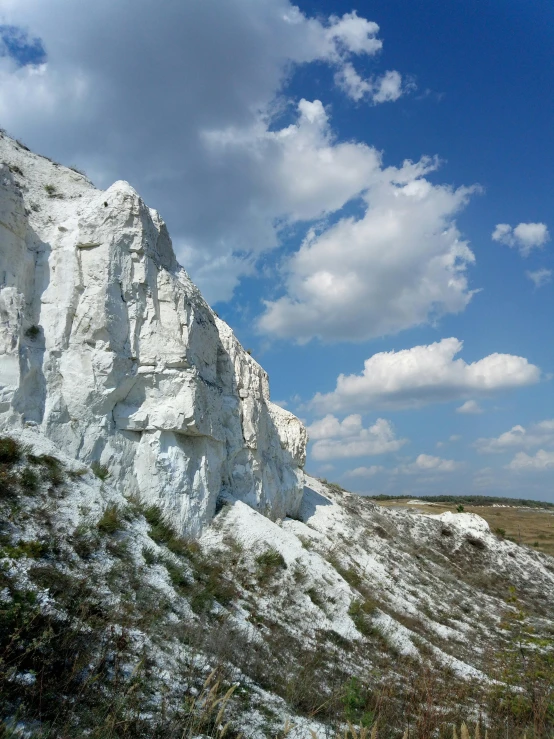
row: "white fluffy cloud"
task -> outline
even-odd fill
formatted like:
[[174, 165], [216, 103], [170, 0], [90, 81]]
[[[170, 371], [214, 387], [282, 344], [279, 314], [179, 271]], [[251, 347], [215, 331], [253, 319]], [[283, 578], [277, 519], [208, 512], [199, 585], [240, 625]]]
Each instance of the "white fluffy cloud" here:
[[479, 404], [474, 400], [468, 400], [461, 405], [461, 406], [456, 409], [456, 412], [462, 414], [481, 414], [483, 411]]
[[396, 71], [388, 71], [380, 77], [374, 77], [367, 79], [362, 78], [351, 63], [346, 62], [335, 75], [335, 82], [340, 87], [355, 101], [359, 101], [365, 98], [369, 99], [375, 104], [379, 103], [396, 101], [404, 92], [401, 75]]
[[315, 441], [311, 451], [312, 457], [317, 460], [322, 460], [357, 457], [369, 455], [371, 456], [396, 451], [407, 443], [407, 439], [398, 439], [391, 423], [383, 418], [377, 419], [373, 425], [368, 428], [363, 428], [361, 416], [357, 414], [350, 415], [341, 422], [334, 416], [330, 414], [314, 423], [307, 428], [310, 439]]
[[535, 288], [539, 288], [552, 281], [553, 270], [545, 268], [541, 268], [535, 271], [526, 271], [526, 276], [535, 284]]
[[[64, 162], [79, 164], [102, 187], [119, 178], [128, 179], [167, 220], [181, 260], [206, 291], [208, 299], [228, 298], [240, 275], [252, 273], [255, 256], [279, 244], [278, 224], [319, 217], [357, 196], [376, 166], [376, 154], [368, 147], [335, 144], [323, 120], [321, 104], [315, 102], [311, 121], [307, 103], [301, 110], [298, 123], [275, 134], [271, 111], [284, 112], [275, 104], [295, 66], [317, 62], [329, 64], [339, 77], [345, 68], [354, 70], [358, 59], [375, 57], [382, 47], [377, 24], [352, 12], [339, 17], [308, 17], [288, 0], [203, 0], [199, 2], [156, 3], [152, 0], [99, 0], [85, 4], [66, 0], [2, 0], [0, 23], [11, 25], [23, 44], [22, 27], [32, 39], [39, 38], [46, 52], [45, 64], [23, 67], [7, 55], [0, 56], [0, 118], [3, 126], [34, 148]], [[376, 82], [372, 102], [392, 100], [401, 92], [400, 74], [389, 71]], [[301, 155], [301, 167], [293, 158]]]
[[453, 472], [460, 468], [462, 465], [454, 460], [447, 459], [425, 454], [420, 454], [414, 462], [402, 465], [392, 470], [396, 474], [436, 474]]
[[462, 350], [463, 343], [455, 338], [448, 338], [430, 345], [417, 346], [410, 349], [377, 353], [365, 361], [362, 375], [339, 375], [335, 390], [326, 394], [317, 393], [311, 402], [312, 406], [320, 412], [346, 412], [351, 409], [368, 410], [378, 408], [417, 408], [430, 403], [454, 400], [477, 394], [485, 396], [497, 391], [524, 386], [538, 382], [541, 375], [539, 368], [520, 356], [495, 353], [469, 364], [462, 359], [454, 357]]
[[361, 340], [390, 333], [428, 322], [440, 314], [461, 312], [472, 298], [466, 275], [467, 267], [474, 262], [474, 255], [455, 226], [454, 215], [465, 206], [473, 189], [433, 185], [424, 176], [438, 166], [435, 160], [424, 159], [417, 163], [405, 162], [401, 168], [376, 169], [368, 179], [362, 198], [366, 213], [360, 218], [343, 218], [322, 232], [312, 228], [299, 251], [286, 264], [286, 295], [274, 301], [266, 301], [266, 311], [259, 324], [261, 330], [277, 337], [294, 338], [302, 343], [316, 336], [326, 340]]
[[508, 224], [497, 224], [492, 235], [492, 239], [513, 248], [517, 248], [523, 257], [527, 257], [534, 248], [542, 248], [550, 238], [547, 226], [543, 223], [520, 223], [514, 228]]
[[517, 448], [524, 449], [529, 449], [541, 446], [554, 446], [554, 419], [549, 419], [529, 426], [527, 429], [520, 425], [516, 425], [496, 438], [480, 438], [475, 441], [473, 445], [479, 453], [500, 453], [513, 450]]
[[554, 470], [554, 451], [546, 451], [540, 448], [535, 455], [530, 455], [524, 452], [517, 453], [511, 462], [507, 465], [507, 469], [518, 472], [529, 471], [545, 471]]
[[371, 477], [375, 475], [385, 471], [384, 467], [380, 465], [372, 465], [368, 467], [364, 466], [358, 467], [345, 473], [346, 477], [356, 478], [357, 477], [364, 478]]

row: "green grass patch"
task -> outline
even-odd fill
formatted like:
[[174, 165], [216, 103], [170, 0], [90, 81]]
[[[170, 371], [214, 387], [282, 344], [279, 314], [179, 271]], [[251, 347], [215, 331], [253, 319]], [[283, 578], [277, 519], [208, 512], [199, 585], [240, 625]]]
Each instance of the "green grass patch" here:
[[267, 579], [273, 576], [281, 570], [285, 570], [287, 566], [283, 557], [279, 551], [272, 547], [271, 547], [256, 557], [255, 561], [257, 569], [257, 576], [259, 580]]
[[121, 529], [123, 523], [120, 511], [117, 505], [111, 503], [105, 510], [102, 516], [97, 523], [97, 528], [101, 533], [110, 535]]
[[91, 469], [95, 476], [101, 480], [101, 481], [105, 481], [110, 475], [108, 467], [95, 460], [91, 465]]
[[22, 460], [24, 456], [24, 449], [22, 444], [10, 437], [0, 437], [0, 464], [8, 465], [12, 465], [16, 464]]
[[351, 602], [348, 612], [358, 631], [366, 637], [375, 635], [377, 631], [375, 627], [371, 622], [371, 616], [375, 613], [376, 607], [374, 602], [370, 599], [363, 599], [365, 600], [356, 599]]

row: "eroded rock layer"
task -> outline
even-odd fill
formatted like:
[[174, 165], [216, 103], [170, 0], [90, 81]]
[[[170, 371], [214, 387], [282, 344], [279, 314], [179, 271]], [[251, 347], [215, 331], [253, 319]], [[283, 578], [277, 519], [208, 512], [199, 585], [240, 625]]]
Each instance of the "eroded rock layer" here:
[[87, 463], [97, 462], [108, 467], [112, 479], [122, 491], [162, 505], [182, 532], [196, 535], [213, 516], [218, 498], [228, 496], [239, 499], [273, 519], [296, 513], [300, 502], [306, 441], [306, 430], [295, 416], [270, 402], [267, 374], [242, 347], [227, 324], [216, 317], [186, 273], [177, 263], [166, 227], [156, 211], [147, 207], [128, 182], [117, 182], [105, 191], [98, 191], [84, 176], [30, 152], [4, 135], [0, 144], [0, 426], [36, 425], [65, 452]]

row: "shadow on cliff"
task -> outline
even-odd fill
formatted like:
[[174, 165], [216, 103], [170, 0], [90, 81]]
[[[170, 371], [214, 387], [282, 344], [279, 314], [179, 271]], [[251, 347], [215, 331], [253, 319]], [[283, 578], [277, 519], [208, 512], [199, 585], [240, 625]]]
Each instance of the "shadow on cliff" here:
[[21, 333], [19, 348], [20, 382], [13, 399], [13, 408], [22, 415], [25, 422], [41, 424], [44, 416], [47, 390], [43, 367], [45, 348], [45, 337], [43, 328], [40, 326], [41, 298], [50, 281], [49, 257], [52, 249], [49, 244], [41, 240], [37, 233], [31, 228], [27, 219], [26, 245], [28, 250], [34, 252], [33, 278], [24, 286], [28, 289], [23, 291], [26, 305], [23, 322], [29, 324], [26, 330]]
[[303, 521], [305, 521], [315, 514], [318, 507], [329, 506], [333, 503], [326, 497], [307, 486], [304, 485], [300, 508], [300, 514]]
[[[237, 496], [236, 487], [232, 475], [234, 459], [251, 448], [244, 434], [245, 421], [243, 404], [240, 400], [235, 411], [238, 417], [242, 435], [242, 448], [234, 458], [228, 457], [228, 479], [223, 478], [219, 495], [223, 497], [230, 491], [233, 497], [238, 497], [261, 513], [273, 519], [289, 516], [296, 516], [302, 503], [302, 497], [298, 492], [295, 496], [294, 491], [298, 484], [293, 472], [302, 466], [282, 441], [276, 424], [260, 389], [259, 399], [261, 412], [257, 418], [258, 428], [255, 451], [259, 459], [261, 476], [256, 478], [262, 487], [273, 481], [278, 489], [277, 498], [273, 497], [273, 507], [267, 501], [272, 498], [271, 491], [263, 490], [261, 501], [257, 491], [253, 489], [245, 496]], [[217, 366], [216, 385], [219, 392], [240, 398], [235, 365], [230, 354], [225, 347], [220, 337], [218, 337]], [[278, 450], [279, 458], [271, 453], [271, 448], [259, 447], [259, 441], [264, 438], [272, 439], [279, 445]], [[225, 377], [232, 377], [231, 384], [225, 382]], [[264, 470], [264, 465], [271, 468]]]

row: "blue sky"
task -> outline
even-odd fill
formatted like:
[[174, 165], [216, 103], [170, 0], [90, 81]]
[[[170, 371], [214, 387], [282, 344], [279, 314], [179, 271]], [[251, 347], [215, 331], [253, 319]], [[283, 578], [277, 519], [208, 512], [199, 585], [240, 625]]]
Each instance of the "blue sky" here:
[[77, 7], [69, 0], [2, 0], [0, 12], [4, 40], [0, 48], [0, 124], [37, 151], [83, 168], [101, 188], [126, 178], [166, 220], [181, 262], [269, 373], [273, 398], [301, 416], [312, 429], [307, 469], [362, 493], [483, 493], [554, 499], [553, 286], [552, 202], [554, 103], [554, 5], [540, 0], [467, 0], [460, 2], [390, 0], [354, 5], [343, 2], [302, 2], [297, 8], [285, 0], [206, 0], [203, 4], [122, 0]]

